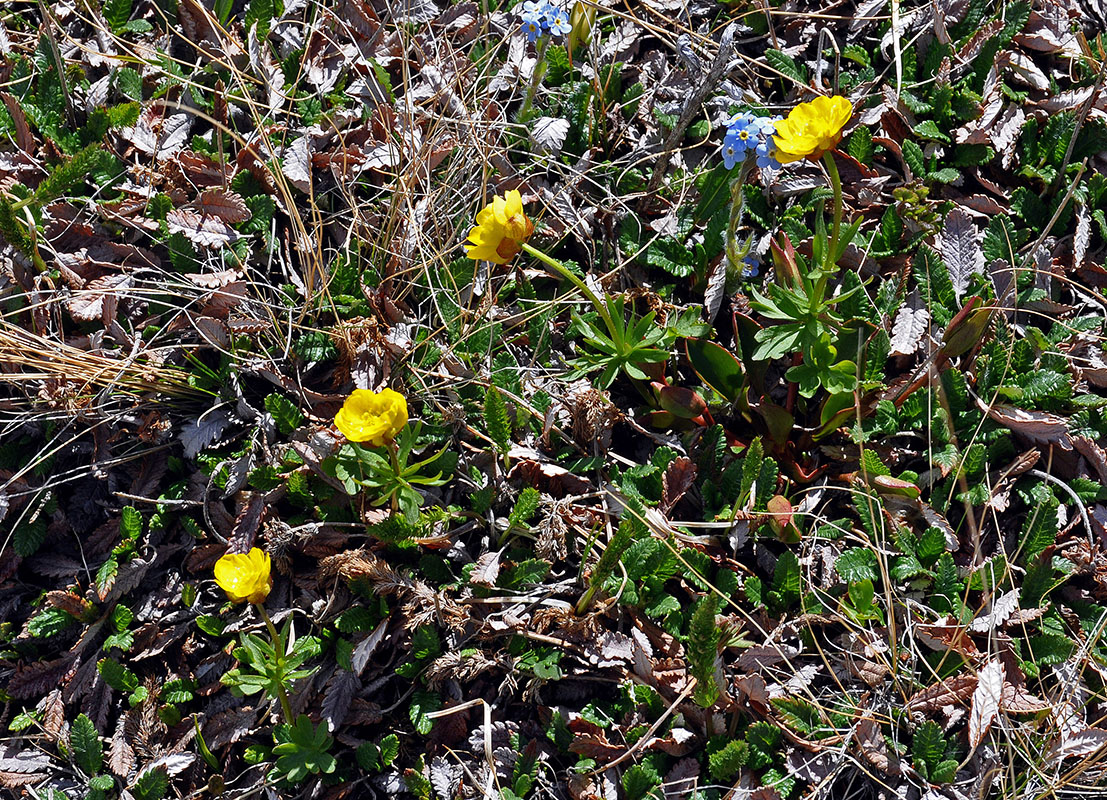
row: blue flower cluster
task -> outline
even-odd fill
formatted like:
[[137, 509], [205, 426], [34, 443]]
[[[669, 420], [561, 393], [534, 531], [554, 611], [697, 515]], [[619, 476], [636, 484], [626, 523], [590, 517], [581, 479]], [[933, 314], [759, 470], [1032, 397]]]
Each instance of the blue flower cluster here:
[[729, 169], [745, 161], [749, 153], [755, 153], [758, 167], [765, 168], [775, 168], [781, 166], [775, 157], [775, 144], [773, 138], [780, 117], [773, 118], [761, 117], [745, 112], [734, 116], [728, 122], [723, 144], [722, 153], [725, 166]]
[[756, 255], [748, 255], [743, 259], [744, 265], [742, 272], [742, 277], [747, 279], [759, 276], [760, 262]]
[[548, 0], [537, 2], [533, 0], [528, 0], [522, 4], [521, 16], [522, 20], [522, 30], [530, 42], [535, 42], [541, 35], [563, 36], [567, 35], [573, 30], [568, 13]]

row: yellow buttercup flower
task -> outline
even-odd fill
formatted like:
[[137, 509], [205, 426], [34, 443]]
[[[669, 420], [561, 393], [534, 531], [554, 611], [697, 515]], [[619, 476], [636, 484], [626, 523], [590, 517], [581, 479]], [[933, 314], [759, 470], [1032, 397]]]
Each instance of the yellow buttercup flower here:
[[218, 560], [214, 568], [214, 578], [233, 603], [262, 603], [269, 593], [272, 584], [270, 555], [255, 546], [247, 554], [227, 553]]
[[787, 118], [777, 123], [774, 139], [777, 160], [781, 163], [789, 163], [805, 158], [816, 162], [827, 151], [833, 149], [842, 138], [841, 130], [852, 116], [853, 109], [849, 100], [841, 96], [827, 97], [819, 96], [810, 102], [801, 104], [792, 109]]
[[386, 387], [379, 393], [357, 388], [347, 399], [335, 418], [335, 424], [347, 439], [354, 442], [367, 442], [374, 446], [382, 446], [402, 430], [408, 420], [408, 412], [406, 400], [403, 395]]
[[466, 255], [473, 260], [485, 260], [498, 264], [505, 264], [521, 251], [522, 244], [534, 233], [534, 226], [523, 210], [520, 191], [511, 189], [503, 196], [495, 196], [492, 202], [479, 212], [476, 218], [477, 225], [469, 232]]

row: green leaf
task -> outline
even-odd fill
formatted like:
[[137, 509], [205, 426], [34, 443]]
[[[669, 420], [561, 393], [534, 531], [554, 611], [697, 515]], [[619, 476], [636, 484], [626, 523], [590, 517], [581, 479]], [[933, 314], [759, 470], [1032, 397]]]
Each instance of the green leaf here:
[[393, 734], [388, 734], [380, 741], [380, 758], [382, 766], [386, 767], [390, 766], [399, 754], [399, 739], [397, 735]]
[[872, 550], [860, 547], [855, 547], [846, 551], [836, 560], [835, 565], [838, 572], [847, 583], [866, 580], [875, 582], [878, 578], [877, 559]]
[[805, 699], [798, 697], [778, 697], [770, 701], [784, 723], [804, 737], [809, 737], [824, 727], [822, 718], [818, 708]]
[[152, 769], [148, 769], [142, 773], [136, 781], [132, 789], [132, 794], [139, 800], [162, 800], [168, 791], [169, 781], [167, 770], [163, 766]]
[[75, 719], [70, 728], [69, 735], [70, 748], [76, 765], [87, 775], [92, 776], [99, 772], [102, 766], [103, 758], [103, 749], [97, 730], [89, 718], [83, 712]]
[[933, 141], [938, 141], [947, 143], [951, 142], [949, 136], [938, 127], [937, 123], [932, 120], [924, 120], [917, 125], [913, 130], [914, 134], [921, 138]]
[[1021, 244], [1021, 240], [1010, 218], [1003, 213], [992, 217], [989, 223], [982, 242], [982, 250], [988, 262], [1001, 259], [1013, 266], [1018, 264], [1017, 250]]
[[1059, 531], [1057, 513], [1059, 503], [1047, 487], [1039, 493], [1040, 502], [1030, 509], [1021, 531], [1021, 563], [1033, 563], [1041, 552], [1055, 543]]
[[695, 702], [705, 709], [711, 707], [719, 697], [719, 689], [715, 674], [715, 664], [718, 653], [719, 630], [716, 623], [717, 599], [715, 595], [709, 595], [699, 601], [690, 619], [687, 648], [689, 659], [689, 671], [697, 680], [694, 692]]
[[126, 541], [133, 541], [137, 539], [142, 532], [143, 525], [140, 513], [134, 507], [126, 506], [121, 510], [120, 525], [120, 537]]
[[937, 766], [943, 759], [946, 748], [946, 743], [939, 724], [931, 720], [927, 720], [919, 726], [914, 735], [912, 745], [912, 756], [917, 769], [921, 765], [925, 765], [929, 768]]
[[509, 516], [509, 526], [523, 526], [530, 520], [537, 511], [541, 498], [540, 492], [533, 487], [528, 486], [521, 491]]
[[632, 765], [623, 775], [621, 782], [626, 800], [643, 800], [653, 789], [661, 784], [662, 779], [658, 771], [647, 762]]
[[1027, 642], [1030, 657], [1037, 666], [1053, 665], [1065, 662], [1070, 658], [1076, 645], [1072, 638], [1059, 634], [1047, 633], [1039, 636], [1031, 637]]
[[912, 140], [906, 139], [902, 144], [903, 158], [913, 177], [921, 179], [925, 179], [927, 175], [924, 154], [920, 146]]
[[327, 774], [333, 772], [336, 766], [336, 760], [327, 752], [334, 741], [327, 733], [327, 726], [324, 721], [317, 729], [306, 715], [300, 714], [294, 726], [283, 725], [281, 727], [285, 734], [282, 741], [273, 748], [273, 753], [278, 755], [275, 765], [277, 770], [285, 775], [290, 782], [298, 783], [311, 774]]
[[77, 185], [96, 165], [104, 154], [99, 141], [86, 146], [72, 157], [54, 169], [52, 173], [38, 186], [33, 196], [32, 203], [37, 207], [42, 207], [61, 195], [73, 193]]
[[104, 0], [102, 12], [105, 19], [114, 33], [119, 33], [123, 31], [131, 15], [133, 0]]
[[872, 165], [874, 156], [874, 149], [871, 132], [868, 126], [858, 126], [851, 135], [848, 141], [847, 148], [848, 153], [854, 158], [861, 163], [870, 166]]
[[118, 691], [129, 693], [134, 692], [139, 686], [139, 679], [132, 671], [112, 658], [105, 658], [98, 661], [97, 668], [104, 681], [112, 688]]
[[774, 570], [773, 589], [787, 605], [799, 599], [802, 590], [801, 569], [798, 557], [791, 550], [786, 550], [779, 556]]
[[434, 721], [426, 716], [441, 708], [441, 699], [434, 693], [423, 691], [415, 691], [409, 709], [409, 717], [417, 732], [424, 735], [430, 734]]
[[20, 521], [14, 529], [12, 542], [14, 551], [18, 556], [25, 558], [35, 554], [45, 539], [47, 531], [46, 519], [41, 514], [30, 521]]
[[542, 559], [528, 559], [516, 564], [511, 568], [502, 572], [497, 581], [498, 586], [509, 589], [515, 589], [538, 584], [546, 577], [550, 569], [550, 564]]
[[510, 449], [511, 439], [511, 427], [507, 407], [503, 397], [498, 388], [490, 385], [486, 393], [483, 412], [485, 421], [489, 436], [501, 453], [506, 453]]
[[750, 748], [747, 742], [739, 739], [732, 739], [724, 747], [717, 751], [709, 754], [708, 760], [709, 772], [714, 781], [728, 781], [736, 775], [749, 759]]
[[250, 0], [244, 19], [243, 25], [247, 31], [256, 24], [258, 41], [262, 43], [262, 46], [267, 46], [264, 42], [269, 30], [271, 21], [284, 13], [284, 5], [283, 0]]
[[264, 407], [273, 417], [281, 434], [288, 435], [303, 424], [305, 417], [291, 400], [278, 393], [271, 393], [264, 398]]
[[731, 352], [714, 342], [703, 339], [687, 339], [685, 345], [690, 364], [703, 383], [731, 402], [737, 399], [744, 385], [745, 374], [741, 363]]
[[802, 85], [807, 84], [806, 70], [791, 57], [780, 50], [769, 47], [765, 53], [765, 59], [769, 66]]

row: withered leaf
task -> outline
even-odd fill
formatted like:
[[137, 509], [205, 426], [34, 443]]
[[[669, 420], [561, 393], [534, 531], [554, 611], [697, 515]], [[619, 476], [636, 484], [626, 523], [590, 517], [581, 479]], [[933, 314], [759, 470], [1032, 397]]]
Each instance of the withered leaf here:
[[975, 749], [983, 739], [999, 712], [1004, 686], [1004, 665], [999, 659], [992, 659], [978, 673], [978, 681], [973, 693], [969, 724], [968, 735], [970, 748]]
[[948, 705], [962, 703], [971, 696], [977, 686], [977, 676], [970, 674], [962, 674], [944, 680], [920, 690], [907, 701], [907, 708], [912, 711], [931, 712]]
[[679, 456], [671, 461], [662, 477], [663, 487], [661, 505], [662, 510], [667, 514], [675, 506], [693, 484], [697, 473], [696, 465], [690, 458]]

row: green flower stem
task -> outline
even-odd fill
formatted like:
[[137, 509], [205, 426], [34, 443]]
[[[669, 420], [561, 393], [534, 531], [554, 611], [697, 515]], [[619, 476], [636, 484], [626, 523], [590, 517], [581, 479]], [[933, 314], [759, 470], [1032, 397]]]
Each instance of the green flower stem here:
[[530, 245], [524, 242], [521, 246], [523, 251], [540, 261], [579, 289], [594, 306], [599, 315], [603, 320], [614, 343], [621, 341], [622, 331], [615, 323], [610, 314], [605, 303], [589, 288], [587, 284], [566, 267], [562, 263]]
[[837, 266], [837, 253], [843, 210], [842, 188], [840, 176], [833, 155], [833, 151], [828, 150], [824, 153], [823, 158], [829, 175], [834, 198], [833, 215], [833, 225], [830, 245], [826, 257], [824, 268], [828, 273]]
[[538, 88], [546, 72], [548, 63], [544, 57], [549, 44], [550, 36], [542, 35], [538, 40], [536, 54], [536, 63], [519, 115], [520, 120], [525, 122], [525, 116], [529, 112]]
[[[255, 607], [265, 623], [269, 631], [276, 655], [278, 670], [282, 675], [283, 682], [283, 664], [285, 653], [285, 645], [283, 640], [266, 611], [263, 604], [256, 602]], [[282, 682], [277, 687], [278, 698], [287, 721], [291, 726], [295, 721], [286, 690]]]
[[744, 208], [744, 197], [743, 186], [750, 170], [751, 162], [747, 159], [742, 165], [737, 176], [730, 183], [731, 198], [726, 240], [726, 252], [728, 261], [731, 268], [741, 274], [743, 267], [743, 259], [748, 253], [748, 248], [740, 248], [736, 238], [736, 231], [741, 224]]
[[[399, 461], [399, 448], [394, 439], [387, 440], [387, 446], [393, 471], [397, 479], [402, 480], [403, 469]], [[399, 512], [399, 505], [398, 490], [393, 490], [391, 497], [391, 507], [393, 516]]]

